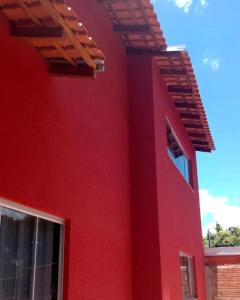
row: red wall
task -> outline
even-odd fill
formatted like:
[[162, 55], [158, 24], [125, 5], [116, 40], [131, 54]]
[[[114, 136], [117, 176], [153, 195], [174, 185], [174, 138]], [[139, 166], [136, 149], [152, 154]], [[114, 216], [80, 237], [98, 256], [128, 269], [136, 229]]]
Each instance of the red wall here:
[[[183, 252], [194, 257], [196, 270], [196, 279], [198, 299], [202, 300], [205, 299], [205, 290], [203, 260], [203, 254], [198, 188], [197, 173], [195, 152], [188, 138], [170, 97], [159, 73], [157, 66], [153, 62], [154, 109], [155, 117], [156, 159], [156, 166], [158, 197], [159, 231], [162, 279], [163, 299], [181, 299], [180, 279], [179, 268], [179, 252]], [[186, 153], [192, 164], [193, 189], [188, 184], [170, 159], [167, 152], [166, 125], [166, 118], [167, 118], [181, 143]]]
[[[166, 86], [160, 76], [159, 70], [154, 61], [151, 57], [139, 56], [130, 56], [128, 60], [130, 116], [130, 141], [132, 204], [133, 244], [133, 278], [135, 299], [162, 299], [167, 300], [182, 299], [179, 254], [183, 252], [194, 257], [196, 266], [196, 277], [198, 292], [198, 299], [205, 300], [205, 291], [203, 261], [203, 250], [202, 246], [196, 161], [194, 149], [190, 143], [179, 117], [167, 92]], [[168, 156], [167, 150], [166, 127], [166, 119], [168, 119], [192, 163], [194, 188], [190, 187]]]
[[66, 245], [66, 256], [65, 291], [65, 299], [83, 299], [103, 299], [107, 300], [118, 299], [131, 299], [131, 241], [130, 216], [129, 152], [127, 86], [126, 73], [126, 55], [119, 37], [113, 33], [111, 24], [100, 6], [93, 0], [79, 0], [71, 2], [73, 7], [107, 57], [107, 68], [105, 74], [98, 74], [97, 80], [58, 78], [49, 75], [44, 61], [28, 42], [11, 38], [6, 23], [1, 20], [0, 29], [1, 50], [0, 65], [1, 98], [0, 103], [0, 192], [2, 196], [66, 219], [70, 221], [69, 241]]
[[142, 56], [129, 56], [128, 61], [129, 94], [130, 114], [130, 149], [131, 183], [131, 198], [132, 212], [131, 216], [132, 226], [133, 273], [133, 284], [134, 300], [161, 300], [161, 276], [160, 255], [158, 215], [157, 196], [156, 167], [155, 137], [154, 128], [153, 97], [153, 77], [151, 65], [151, 58]]
[[64, 299], [144, 300], [181, 299], [179, 260], [179, 251], [183, 251], [196, 257], [197, 277], [199, 300], [204, 300], [203, 256], [201, 242], [198, 195], [185, 182], [167, 155], [166, 147], [165, 114], [169, 119], [188, 154], [193, 159], [195, 190], [197, 190], [197, 183], [194, 151], [190, 144], [161, 79], [157, 68], [149, 57], [126, 57], [125, 51], [118, 35], [114, 33], [103, 8], [94, 0], [72, 0], [70, 3], [106, 57], [107, 68], [103, 74], [98, 74], [96, 80], [49, 76], [43, 59], [28, 42], [11, 38], [8, 29], [8, 25], [4, 20], [0, 20], [0, 38], [2, 44], [0, 62], [1, 99], [0, 104], [0, 195], [4, 197], [63, 218], [67, 220], [67, 232], [65, 252]]

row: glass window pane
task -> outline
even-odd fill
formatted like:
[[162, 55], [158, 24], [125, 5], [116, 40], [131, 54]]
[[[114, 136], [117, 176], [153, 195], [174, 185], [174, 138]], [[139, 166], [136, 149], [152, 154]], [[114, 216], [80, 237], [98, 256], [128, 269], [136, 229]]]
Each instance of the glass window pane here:
[[38, 223], [37, 254], [36, 267], [34, 300], [57, 300], [58, 294], [59, 267], [60, 240], [61, 225], [41, 219], [39, 219]]
[[0, 232], [0, 300], [30, 300], [32, 295], [32, 290], [31, 288], [32, 284], [34, 247], [34, 234], [36, 217], [35, 219], [34, 217], [5, 208], [0, 208], [1, 215]]
[[189, 182], [190, 184], [189, 170], [190, 168], [189, 163], [189, 159], [188, 161], [187, 157], [185, 157], [185, 177], [188, 183]]
[[175, 159], [175, 164], [183, 176], [184, 176], [185, 171], [185, 167], [184, 164], [185, 158], [183, 153], [179, 147], [179, 149], [177, 155]]
[[192, 185], [190, 177], [190, 173], [191, 171], [190, 166], [190, 162], [180, 146], [171, 129], [169, 125], [167, 125], [167, 151], [169, 156], [183, 176], [188, 183]]

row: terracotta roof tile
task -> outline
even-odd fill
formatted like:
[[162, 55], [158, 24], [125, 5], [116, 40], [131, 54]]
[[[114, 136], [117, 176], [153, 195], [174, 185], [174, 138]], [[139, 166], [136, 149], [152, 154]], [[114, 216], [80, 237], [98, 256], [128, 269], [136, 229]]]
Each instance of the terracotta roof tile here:
[[108, 15], [112, 22], [114, 30], [119, 33], [128, 54], [142, 54], [154, 56], [157, 64], [159, 66], [160, 72], [167, 86], [169, 92], [190, 139], [196, 151], [203, 151], [210, 152], [215, 149], [214, 143], [211, 135], [197, 82], [189, 55], [185, 49], [175, 48], [170, 49], [168, 48], [155, 12], [150, 0], [97, 0], [102, 4], [106, 10]]
[[65, 1], [37, 0], [0, 0], [0, 11], [7, 17], [11, 24], [11, 34], [20, 38], [28, 39], [33, 45], [46, 59], [49, 65], [54, 64], [71, 65], [72, 69], [77, 73], [84, 68], [89, 71], [91, 68], [93, 75], [96, 70], [103, 68], [104, 62], [104, 54], [98, 49], [96, 44], [88, 32], [86, 28], [80, 21], [72, 8], [68, 7]]

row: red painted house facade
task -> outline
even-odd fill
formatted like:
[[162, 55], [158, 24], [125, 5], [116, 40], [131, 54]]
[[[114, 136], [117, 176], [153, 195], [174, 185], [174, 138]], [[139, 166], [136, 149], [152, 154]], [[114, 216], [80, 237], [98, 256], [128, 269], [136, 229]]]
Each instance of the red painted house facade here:
[[[96, 0], [69, 0], [66, 7], [63, 1], [15, 1], [5, 0], [0, 2], [1, 71], [0, 132], [0, 211], [1, 215], [0, 246], [0, 299], [26, 300], [31, 299], [58, 299], [150, 300], [206, 299], [196, 163], [196, 151], [210, 151], [214, 149], [190, 60], [185, 49], [168, 49], [150, 1]], [[70, 26], [85, 26], [79, 32]]]

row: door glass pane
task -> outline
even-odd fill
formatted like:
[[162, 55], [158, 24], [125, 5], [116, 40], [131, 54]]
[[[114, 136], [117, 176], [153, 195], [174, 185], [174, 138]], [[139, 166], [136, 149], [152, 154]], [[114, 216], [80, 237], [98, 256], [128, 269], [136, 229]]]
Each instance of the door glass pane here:
[[196, 298], [196, 297], [195, 276], [193, 263], [193, 259], [189, 257], [183, 256], [180, 257], [180, 262], [182, 286], [183, 299], [191, 299]]
[[190, 278], [188, 262], [188, 259], [186, 257], [182, 257], [180, 258], [181, 266], [181, 270], [182, 288], [183, 298], [185, 299], [187, 297], [191, 297], [191, 293]]
[[39, 219], [38, 222], [37, 252], [36, 269], [34, 300], [57, 300], [58, 292], [59, 266], [59, 259], [60, 237], [60, 225], [43, 219]]
[[5, 208], [1, 208], [0, 237], [0, 300], [30, 300], [32, 292], [31, 288], [32, 284], [33, 261], [34, 253], [34, 241], [35, 219], [34, 217]]

